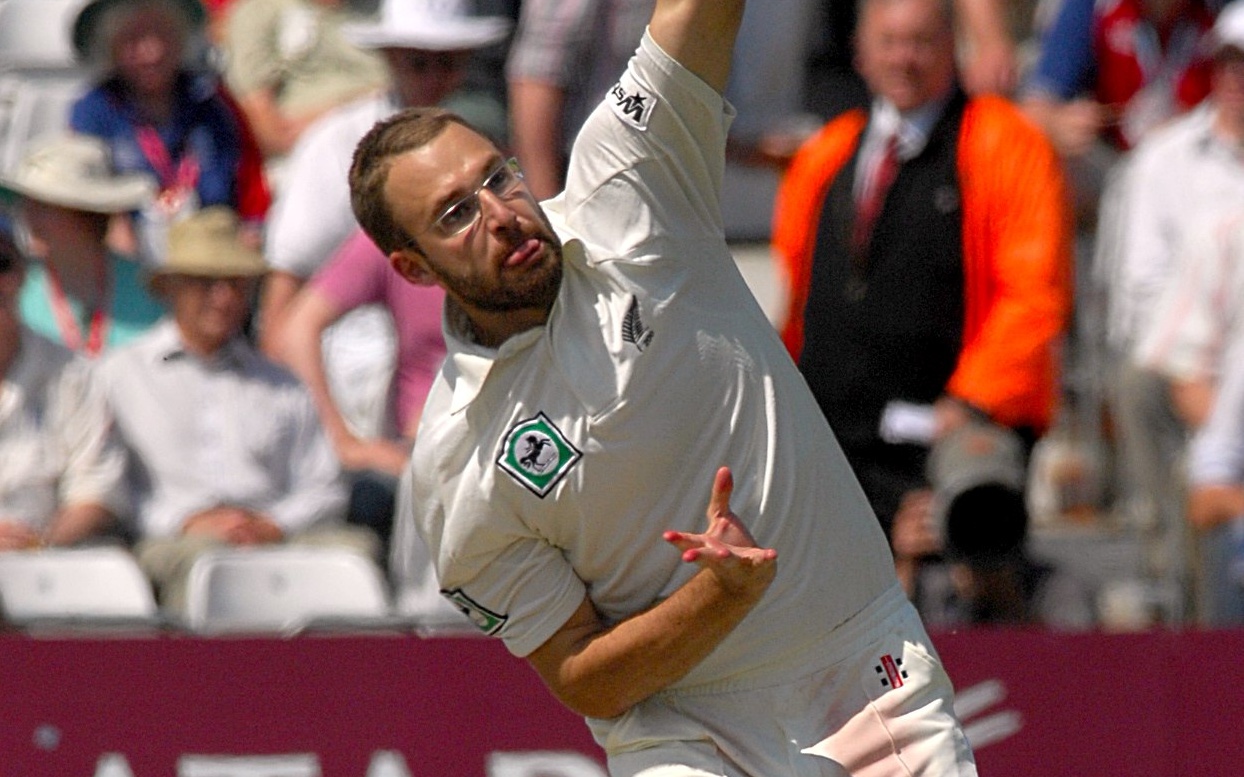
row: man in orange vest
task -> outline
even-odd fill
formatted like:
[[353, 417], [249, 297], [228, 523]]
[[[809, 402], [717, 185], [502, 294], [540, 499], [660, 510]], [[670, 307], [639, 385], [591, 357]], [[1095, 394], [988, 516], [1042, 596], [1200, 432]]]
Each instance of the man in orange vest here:
[[1058, 158], [1043, 134], [1003, 98], [966, 97], [956, 74], [952, 10], [945, 0], [867, 0], [861, 9], [856, 62], [873, 96], [872, 109], [851, 111], [830, 122], [801, 149], [785, 176], [775, 209], [774, 248], [789, 281], [789, 310], [782, 335], [818, 400], [887, 533], [904, 494], [925, 487], [925, 463], [930, 445], [975, 417], [1017, 429], [1031, 442], [1049, 425], [1058, 394], [1057, 345], [1071, 304], [1068, 206]]

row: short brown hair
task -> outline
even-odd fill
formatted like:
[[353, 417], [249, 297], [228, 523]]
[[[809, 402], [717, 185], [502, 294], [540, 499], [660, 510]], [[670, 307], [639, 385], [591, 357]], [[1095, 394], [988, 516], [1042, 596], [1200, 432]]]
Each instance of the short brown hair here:
[[448, 125], [456, 123], [479, 133], [469, 122], [451, 111], [433, 107], [419, 107], [405, 110], [376, 124], [361, 140], [355, 150], [349, 175], [352, 208], [357, 221], [377, 246], [387, 254], [411, 245], [414, 239], [396, 223], [385, 195], [385, 188], [393, 158], [424, 146], [441, 134]]

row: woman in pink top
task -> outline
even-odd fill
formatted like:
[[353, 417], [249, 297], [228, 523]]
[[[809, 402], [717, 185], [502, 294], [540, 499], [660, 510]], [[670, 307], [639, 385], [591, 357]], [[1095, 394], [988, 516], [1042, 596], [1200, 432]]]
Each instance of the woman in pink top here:
[[[445, 354], [441, 320], [444, 293], [437, 287], [414, 286], [393, 271], [388, 259], [362, 231], [357, 231], [299, 293], [280, 334], [282, 360], [305, 382], [315, 399], [323, 423], [345, 470], [373, 470], [399, 476], [407, 460], [425, 399]], [[348, 427], [329, 390], [320, 347], [323, 331], [351, 310], [367, 304], [383, 304], [392, 315], [396, 334], [397, 354], [393, 396], [394, 414], [399, 435], [397, 439], [360, 439]]]

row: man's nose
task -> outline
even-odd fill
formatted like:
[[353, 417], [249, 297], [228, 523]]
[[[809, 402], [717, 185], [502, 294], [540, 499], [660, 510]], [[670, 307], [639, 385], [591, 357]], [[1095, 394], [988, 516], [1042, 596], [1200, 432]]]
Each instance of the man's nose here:
[[512, 206], [509, 198], [502, 197], [484, 188], [478, 195], [480, 213], [489, 228], [495, 228], [499, 227], [510, 228], [518, 222], [518, 213]]

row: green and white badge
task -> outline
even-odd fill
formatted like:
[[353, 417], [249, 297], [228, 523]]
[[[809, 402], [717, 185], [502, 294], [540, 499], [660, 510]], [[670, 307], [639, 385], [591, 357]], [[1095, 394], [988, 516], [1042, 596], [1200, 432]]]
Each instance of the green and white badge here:
[[534, 417], [517, 423], [507, 434], [496, 464], [519, 483], [542, 498], [549, 492], [582, 457], [581, 452], [572, 445], [561, 431], [541, 412]]
[[505, 624], [508, 620], [508, 616], [496, 613], [482, 606], [469, 597], [459, 588], [451, 590], [442, 590], [441, 594], [449, 600], [485, 634], [491, 636], [496, 634]]

